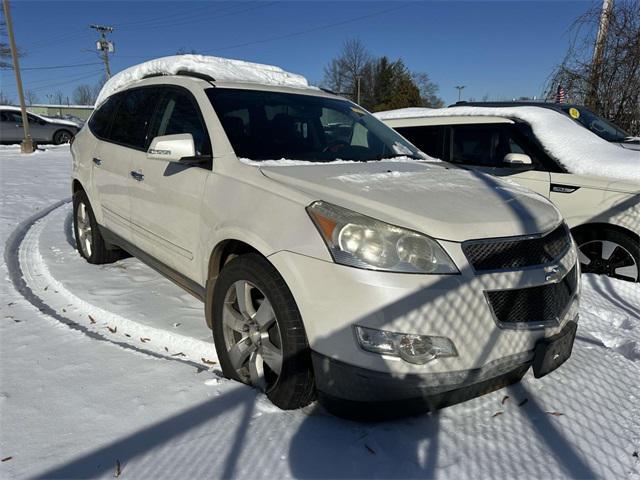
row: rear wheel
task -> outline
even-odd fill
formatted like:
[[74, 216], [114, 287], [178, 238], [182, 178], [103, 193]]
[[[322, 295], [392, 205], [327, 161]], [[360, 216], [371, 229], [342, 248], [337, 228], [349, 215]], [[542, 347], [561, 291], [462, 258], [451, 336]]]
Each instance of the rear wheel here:
[[640, 243], [629, 234], [615, 230], [606, 228], [579, 232], [575, 235], [582, 272], [587, 273], [603, 274], [613, 278], [635, 282], [639, 282], [640, 268]]
[[96, 264], [112, 263], [120, 258], [120, 252], [117, 250], [109, 249], [101, 234], [92, 209], [87, 196], [83, 190], [79, 190], [73, 194], [73, 208], [74, 230], [77, 248], [81, 256], [85, 258], [89, 263]]
[[58, 145], [68, 143], [70, 142], [73, 136], [73, 135], [70, 131], [66, 130], [58, 130], [54, 135], [53, 140], [54, 144]]
[[302, 408], [314, 399], [315, 387], [310, 352], [302, 320], [294, 299], [283, 279], [269, 262], [258, 254], [251, 253], [231, 260], [223, 269], [216, 282], [213, 300], [213, 328], [215, 345], [224, 375], [262, 390], [274, 404], [283, 409]]

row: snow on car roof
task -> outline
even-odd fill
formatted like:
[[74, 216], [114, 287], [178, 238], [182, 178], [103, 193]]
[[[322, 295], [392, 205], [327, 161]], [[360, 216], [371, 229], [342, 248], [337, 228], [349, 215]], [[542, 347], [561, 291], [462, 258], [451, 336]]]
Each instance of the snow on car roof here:
[[528, 123], [546, 151], [573, 174], [589, 175], [636, 182], [640, 182], [640, 152], [623, 148], [604, 140], [563, 114], [550, 109], [532, 106], [514, 107], [487, 107], [456, 106], [442, 109], [416, 108], [408, 108], [374, 113], [379, 120], [386, 120], [431, 117], [472, 116], [491, 116], [506, 117]]
[[118, 73], [106, 82], [99, 95], [95, 105], [99, 104], [112, 94], [130, 84], [150, 75], [174, 75], [182, 71], [186, 71], [208, 75], [219, 81], [252, 83], [275, 86], [284, 86], [309, 89], [310, 87], [306, 78], [298, 74], [288, 72], [276, 66], [211, 56], [195, 55], [189, 54], [163, 57], [132, 66]]

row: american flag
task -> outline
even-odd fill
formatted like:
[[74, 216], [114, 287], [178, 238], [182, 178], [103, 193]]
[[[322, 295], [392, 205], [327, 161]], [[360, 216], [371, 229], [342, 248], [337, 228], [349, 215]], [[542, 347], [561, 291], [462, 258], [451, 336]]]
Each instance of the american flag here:
[[557, 92], [555, 98], [555, 102], [558, 103], [564, 103], [566, 100], [566, 93], [564, 88], [560, 85], [558, 85]]

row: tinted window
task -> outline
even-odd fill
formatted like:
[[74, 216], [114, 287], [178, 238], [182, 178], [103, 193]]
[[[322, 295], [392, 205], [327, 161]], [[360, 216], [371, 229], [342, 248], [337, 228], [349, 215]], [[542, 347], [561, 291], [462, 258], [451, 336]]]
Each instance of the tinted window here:
[[22, 120], [21, 113], [19, 112], [5, 111], [1, 111], [2, 121], [5, 121], [18, 124], [22, 124]]
[[407, 156], [422, 159], [420, 152], [412, 145], [387, 126], [354, 104], [345, 100], [319, 96], [263, 91], [217, 88], [206, 91], [237, 156], [257, 160], [288, 158], [316, 162], [327, 162], [339, 159], [366, 161], [401, 156]]
[[398, 132], [421, 150], [430, 156], [436, 158], [443, 159], [443, 148], [444, 144], [443, 137], [444, 127], [440, 126], [419, 126], [417, 127], [408, 127], [394, 128]]
[[115, 95], [110, 97], [94, 112], [89, 121], [89, 126], [94, 135], [100, 138], [107, 139], [109, 134], [109, 131], [113, 115], [117, 109], [119, 96]]
[[506, 167], [513, 168], [513, 166], [504, 163], [504, 159], [509, 152], [529, 155], [534, 165], [538, 163], [538, 159], [531, 145], [531, 141], [518, 125], [506, 124], [488, 124], [486, 125], [456, 125], [451, 127], [451, 161], [471, 165], [494, 167]]
[[152, 88], [139, 88], [123, 92], [111, 129], [109, 139], [117, 143], [139, 149], [145, 149], [147, 138], [147, 131], [155, 105], [156, 93], [156, 89]]
[[499, 139], [499, 127], [493, 126], [461, 125], [452, 128], [451, 154], [451, 160], [456, 163], [460, 163], [483, 166], [496, 166], [501, 163], [496, 160], [497, 153], [496, 150]]
[[206, 129], [194, 100], [190, 94], [184, 91], [176, 89], [166, 89], [161, 99], [160, 104], [154, 119], [152, 128], [149, 137], [149, 143], [153, 137], [176, 134], [189, 133], [193, 136], [197, 156], [198, 155], [207, 155], [211, 154], [211, 148], [209, 139]]

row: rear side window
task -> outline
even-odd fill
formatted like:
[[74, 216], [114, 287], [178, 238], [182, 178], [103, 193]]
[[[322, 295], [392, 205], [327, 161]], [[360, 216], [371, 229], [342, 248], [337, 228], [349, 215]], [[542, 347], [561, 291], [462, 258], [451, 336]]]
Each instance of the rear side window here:
[[190, 133], [193, 137], [196, 151], [196, 155], [209, 155], [212, 153], [210, 141], [204, 124], [198, 108], [193, 98], [188, 92], [177, 89], [171, 89], [167, 88], [161, 98], [160, 103], [155, 115], [149, 137], [149, 143], [154, 137], [168, 135]]
[[425, 153], [434, 158], [443, 159], [444, 135], [443, 136], [444, 126], [418, 126], [416, 127], [405, 127], [395, 128], [399, 133]]
[[157, 89], [153, 88], [139, 88], [123, 92], [118, 106], [109, 137], [110, 141], [134, 148], [144, 150], [147, 142], [147, 132], [154, 109]]
[[98, 137], [104, 139], [108, 139], [109, 132], [112, 119], [118, 105], [119, 96], [111, 96], [94, 112], [89, 121], [89, 127], [93, 134]]

